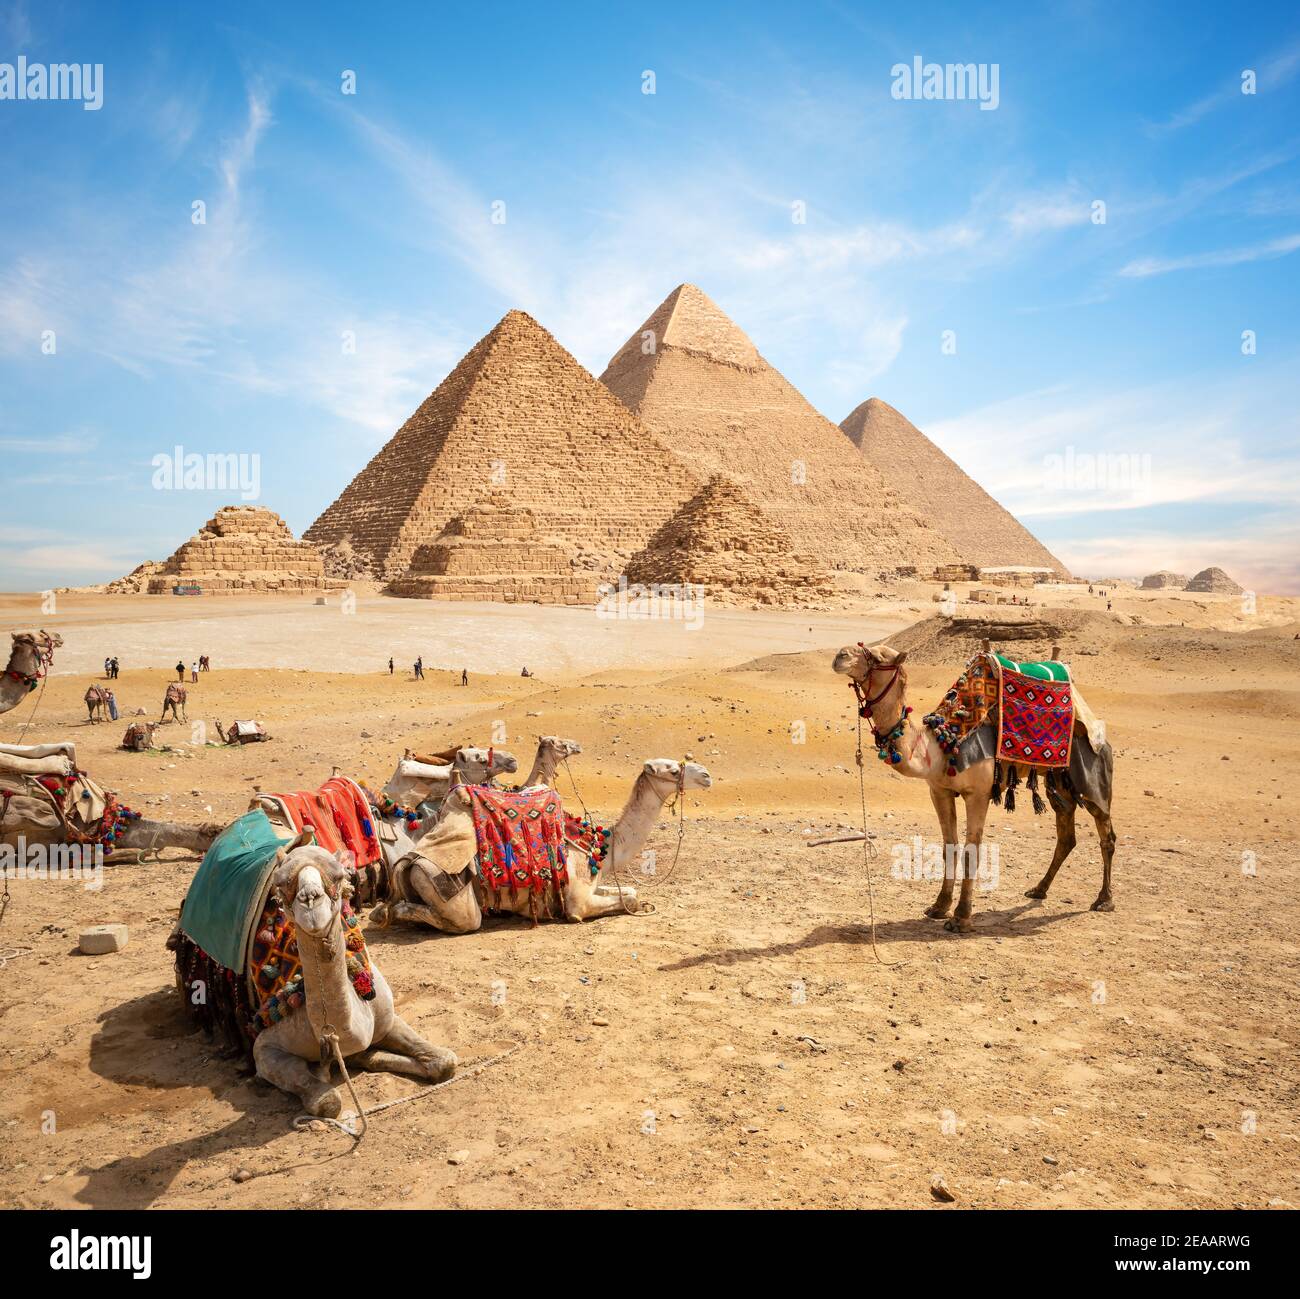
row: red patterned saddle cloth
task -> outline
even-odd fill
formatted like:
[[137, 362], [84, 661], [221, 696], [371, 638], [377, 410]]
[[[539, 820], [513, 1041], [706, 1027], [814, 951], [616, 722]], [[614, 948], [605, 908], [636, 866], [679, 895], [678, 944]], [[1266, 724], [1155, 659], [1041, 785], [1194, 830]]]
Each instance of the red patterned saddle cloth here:
[[1074, 722], [1074, 700], [1072, 684], [1068, 681], [1047, 681], [1026, 675], [1002, 666], [997, 755], [1002, 761], [1044, 768], [1067, 768], [1069, 764]]
[[521, 890], [531, 894], [531, 909], [535, 915], [537, 899], [551, 891], [556, 900], [562, 899], [569, 879], [566, 843], [586, 853], [594, 874], [608, 849], [609, 831], [566, 813], [557, 793], [549, 788], [512, 792], [476, 785], [460, 787], [469, 798], [474, 827], [479, 875], [489, 895], [489, 905], [499, 905], [507, 892], [512, 902]]

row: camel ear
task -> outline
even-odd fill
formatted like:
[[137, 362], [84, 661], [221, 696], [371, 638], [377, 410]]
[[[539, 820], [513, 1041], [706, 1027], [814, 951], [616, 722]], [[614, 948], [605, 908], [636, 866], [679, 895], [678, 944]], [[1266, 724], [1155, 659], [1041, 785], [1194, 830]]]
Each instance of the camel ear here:
[[897, 654], [894, 660], [893, 666], [897, 667], [902, 665], [907, 657], [907, 651], [904, 651]]

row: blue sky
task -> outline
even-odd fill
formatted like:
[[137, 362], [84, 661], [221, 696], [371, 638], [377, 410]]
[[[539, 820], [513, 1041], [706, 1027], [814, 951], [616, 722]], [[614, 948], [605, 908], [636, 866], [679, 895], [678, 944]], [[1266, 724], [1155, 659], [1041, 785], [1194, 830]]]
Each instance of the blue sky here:
[[[151, 457], [172, 451], [261, 454], [261, 499], [301, 533], [470, 346], [512, 306], [530, 311], [594, 373], [678, 282], [700, 284], [821, 412], [836, 422], [873, 394], [900, 408], [1084, 575], [1220, 566], [1259, 591], [1300, 592], [1300, 23], [1294, 5], [968, 4], [522, 4], [146, 6], [0, 3], [0, 61], [103, 63], [104, 105], [0, 100], [0, 500], [0, 590], [104, 580], [169, 553], [235, 493], [154, 490]], [[999, 104], [893, 98], [891, 67], [923, 61], [998, 65]], [[1079, 465], [1104, 464], [1101, 489]]]

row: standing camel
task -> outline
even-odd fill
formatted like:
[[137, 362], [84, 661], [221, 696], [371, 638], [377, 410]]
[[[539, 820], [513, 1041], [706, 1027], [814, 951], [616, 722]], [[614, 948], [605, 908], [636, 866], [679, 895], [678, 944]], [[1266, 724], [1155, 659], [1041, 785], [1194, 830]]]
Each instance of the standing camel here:
[[[832, 662], [834, 672], [848, 676], [860, 694], [864, 716], [869, 719], [877, 744], [900, 757], [889, 765], [902, 776], [926, 781], [940, 823], [945, 847], [945, 868], [940, 893], [924, 914], [935, 919], [948, 918], [960, 861], [962, 885], [956, 911], [944, 927], [952, 932], [968, 932], [973, 929], [972, 910], [975, 870], [989, 805], [993, 796], [995, 759], [983, 757], [955, 775], [948, 775], [949, 759], [931, 730], [913, 716], [906, 703], [907, 674], [902, 666], [907, 655], [886, 645], [867, 647], [860, 645], [843, 647]], [[1049, 771], [1045, 789], [1056, 817], [1057, 844], [1045, 877], [1025, 895], [1042, 900], [1075, 842], [1075, 808], [1081, 806], [1092, 815], [1098, 831], [1103, 867], [1102, 888], [1091, 910], [1112, 912], [1111, 869], [1116, 838], [1110, 818], [1113, 754], [1108, 742], [1094, 748], [1077, 712], [1068, 773]], [[965, 852], [958, 849], [956, 799], [960, 796], [966, 806]]]
[[89, 713], [88, 722], [93, 725], [98, 721], [109, 721], [109, 690], [97, 684], [90, 684], [83, 698]]
[[11, 634], [12, 646], [8, 662], [0, 676], [0, 714], [16, 708], [46, 674], [52, 662], [54, 649], [63, 644], [61, 636], [41, 631], [36, 633], [22, 632]]
[[166, 689], [161, 716], [158, 724], [165, 722], [169, 711], [176, 722], [187, 720], [186, 707], [187, 693], [185, 687], [177, 683], [169, 683]]

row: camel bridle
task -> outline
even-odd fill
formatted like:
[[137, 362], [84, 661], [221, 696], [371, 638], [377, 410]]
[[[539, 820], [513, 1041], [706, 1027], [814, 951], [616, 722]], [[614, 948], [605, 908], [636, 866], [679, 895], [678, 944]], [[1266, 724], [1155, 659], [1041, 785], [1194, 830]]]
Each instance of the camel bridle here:
[[39, 681], [46, 676], [53, 661], [54, 653], [53, 641], [48, 634], [42, 631], [40, 644], [35, 636], [24, 636], [21, 643], [30, 641], [36, 658], [36, 669], [34, 673], [27, 673], [14, 669], [8, 669], [6, 675], [25, 684], [29, 693], [36, 688]]
[[[865, 677], [861, 680], [849, 675], [849, 683], [858, 702], [858, 716], [864, 718], [869, 718], [871, 708], [885, 698], [893, 687], [902, 669], [902, 663], [884, 664], [860, 641], [857, 646], [861, 650], [868, 669]], [[870, 694], [872, 677], [878, 672], [887, 672], [889, 677], [882, 689], [875, 695]]]

